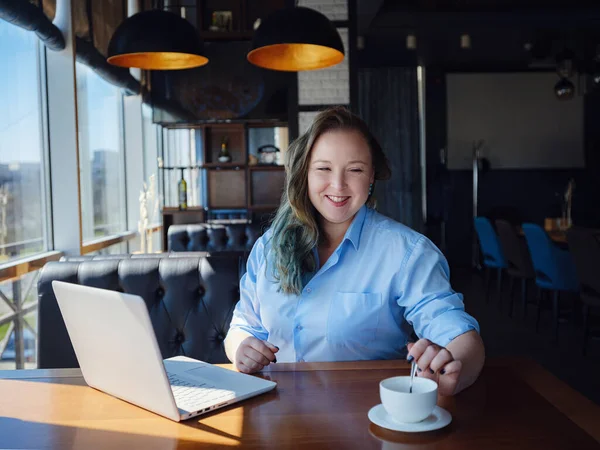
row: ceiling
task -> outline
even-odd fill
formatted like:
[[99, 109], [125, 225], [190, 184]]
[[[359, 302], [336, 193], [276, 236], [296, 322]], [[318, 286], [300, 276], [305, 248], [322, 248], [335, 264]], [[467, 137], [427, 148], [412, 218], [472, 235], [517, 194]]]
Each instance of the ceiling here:
[[[379, 65], [412, 65], [416, 63], [443, 67], [452, 70], [552, 70], [557, 53], [567, 48], [574, 52], [582, 70], [589, 66], [600, 40], [600, 3], [596, 1], [520, 0], [357, 0], [357, 12], [358, 34], [364, 37], [365, 47], [360, 56], [362, 66]], [[417, 48], [413, 50], [406, 49], [406, 37], [413, 34], [417, 40]], [[461, 48], [461, 37], [464, 33], [470, 37], [469, 49]]]

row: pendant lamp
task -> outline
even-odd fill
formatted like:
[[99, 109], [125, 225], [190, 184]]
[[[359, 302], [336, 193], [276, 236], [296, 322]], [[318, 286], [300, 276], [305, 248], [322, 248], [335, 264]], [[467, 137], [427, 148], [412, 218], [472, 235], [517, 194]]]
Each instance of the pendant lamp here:
[[256, 30], [252, 45], [252, 50], [248, 53], [247, 58], [250, 63], [263, 68], [281, 71], [300, 71], [320, 69], [335, 65], [344, 60], [344, 50], [342, 41], [335, 27], [326, 16], [312, 9], [304, 7], [294, 7], [276, 11], [266, 18]]
[[575, 93], [575, 86], [571, 81], [566, 78], [562, 78], [555, 84], [554, 90], [556, 97], [560, 100], [569, 100], [573, 98]]
[[208, 58], [202, 55], [202, 43], [196, 30], [193, 25], [183, 18], [171, 12], [162, 10], [148, 10], [133, 15], [122, 22], [115, 31], [108, 46], [108, 62], [117, 66], [150, 70], [168, 70], [185, 69], [202, 66], [208, 62]]

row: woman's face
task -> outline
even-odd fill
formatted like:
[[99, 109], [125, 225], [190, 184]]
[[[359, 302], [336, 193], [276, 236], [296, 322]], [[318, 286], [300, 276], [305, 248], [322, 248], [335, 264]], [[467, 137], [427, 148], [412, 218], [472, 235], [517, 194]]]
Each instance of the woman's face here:
[[313, 145], [308, 172], [308, 191], [310, 200], [323, 219], [322, 226], [341, 225], [349, 226], [355, 214], [366, 202], [369, 192], [369, 185], [374, 181], [374, 173], [370, 149], [365, 139], [359, 132], [351, 130], [332, 130], [321, 135]]

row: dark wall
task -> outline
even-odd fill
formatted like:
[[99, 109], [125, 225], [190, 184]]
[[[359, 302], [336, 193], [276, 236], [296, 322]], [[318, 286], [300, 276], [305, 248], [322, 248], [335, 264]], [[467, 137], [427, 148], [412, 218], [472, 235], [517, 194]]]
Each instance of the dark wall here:
[[[427, 220], [425, 232], [445, 253], [447, 246], [447, 241], [444, 237], [442, 231], [447, 225], [451, 211], [457, 212], [457, 208], [468, 208], [471, 212], [471, 203], [463, 186], [458, 190], [464, 194], [456, 200], [454, 205], [451, 195], [455, 190], [450, 190], [454, 182], [450, 179], [451, 174], [447, 171], [445, 166], [446, 132], [447, 123], [446, 118], [446, 81], [444, 71], [428, 68], [426, 74], [425, 116], [426, 120], [426, 159], [427, 163], [426, 174], [427, 209]], [[460, 216], [467, 216], [471, 213], [464, 211]]]
[[[584, 103], [585, 112], [584, 123], [585, 169], [556, 169], [490, 170], [480, 175], [478, 214], [495, 218], [505, 218], [517, 223], [532, 222], [543, 224], [544, 217], [560, 217], [560, 199], [570, 178], [575, 178], [576, 187], [573, 199], [572, 216], [574, 224], [600, 228], [600, 97], [596, 94], [587, 94]], [[440, 229], [443, 221], [446, 230], [445, 253], [452, 265], [469, 266], [471, 259], [471, 246], [473, 235], [472, 219], [473, 213], [472, 202], [473, 190], [471, 170], [447, 171], [440, 162], [440, 150], [446, 146], [446, 111], [444, 74], [430, 69], [427, 76], [427, 112], [426, 121], [428, 168], [428, 234], [438, 245], [442, 246]]]
[[420, 182], [418, 98], [416, 68], [364, 68], [358, 72], [358, 112], [378, 140], [388, 160], [392, 174], [389, 180], [375, 182], [375, 195], [379, 212], [417, 230], [422, 230], [421, 197]]
[[482, 139], [481, 156], [488, 158], [492, 167], [497, 169], [584, 168], [584, 141], [583, 130], [584, 96], [576, 95], [568, 101], [558, 101], [553, 89], [559, 78], [555, 71], [547, 72], [471, 73], [450, 73], [446, 74], [448, 122], [447, 137], [449, 168], [456, 170], [467, 170], [471, 168], [472, 142]]

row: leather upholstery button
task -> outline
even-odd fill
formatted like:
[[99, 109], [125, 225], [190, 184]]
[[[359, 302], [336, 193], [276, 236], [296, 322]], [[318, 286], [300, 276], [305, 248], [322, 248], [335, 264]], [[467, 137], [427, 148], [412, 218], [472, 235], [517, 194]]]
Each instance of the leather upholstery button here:
[[205, 288], [202, 286], [201, 285], [198, 289], [198, 293], [200, 296], [204, 296], [206, 292]]
[[177, 344], [181, 344], [185, 339], [183, 333], [180, 331], [178, 331], [175, 337], [175, 341]]
[[161, 287], [159, 287], [156, 292], [156, 295], [159, 297], [163, 297], [165, 293], [164, 289]]
[[219, 333], [217, 336], [217, 340], [222, 341], [224, 341], [225, 337], [223, 334]]

